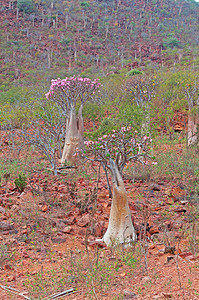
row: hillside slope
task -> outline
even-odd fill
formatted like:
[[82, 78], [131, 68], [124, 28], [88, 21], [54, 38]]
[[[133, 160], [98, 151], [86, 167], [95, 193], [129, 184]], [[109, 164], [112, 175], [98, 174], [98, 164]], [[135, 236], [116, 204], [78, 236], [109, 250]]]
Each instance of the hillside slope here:
[[[1, 49], [2, 75], [0, 81], [1, 89], [5, 88], [13, 80], [20, 84], [29, 81], [39, 81], [53, 74], [79, 73], [85, 71], [102, 75], [127, 65], [131, 68], [149, 65], [154, 69], [160, 64], [170, 64], [169, 55], [177, 63], [181, 62], [185, 56], [189, 56], [189, 61], [193, 61], [196, 57], [199, 34], [198, 18], [199, 14], [199, 4], [193, 1], [155, 0], [141, 0], [137, 1], [131, 0], [100, 0], [96, 1], [92, 0], [82, 1], [77, 0], [63, 1], [34, 0], [33, 5], [28, 10], [22, 5], [16, 1], [2, 0], [0, 9], [1, 35]], [[174, 49], [168, 55], [168, 49]]]

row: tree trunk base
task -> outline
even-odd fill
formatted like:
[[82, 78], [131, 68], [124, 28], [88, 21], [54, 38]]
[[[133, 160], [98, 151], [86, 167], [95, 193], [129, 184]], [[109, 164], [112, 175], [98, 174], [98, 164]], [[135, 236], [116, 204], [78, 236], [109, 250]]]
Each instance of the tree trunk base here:
[[67, 161], [71, 162], [74, 164], [78, 163], [77, 162], [77, 158], [75, 155], [77, 147], [78, 148], [84, 148], [83, 131], [83, 124], [82, 111], [83, 107], [81, 104], [78, 114], [78, 118], [76, 115], [75, 108], [71, 108], [70, 115], [67, 121], [66, 127], [66, 131], [65, 142], [62, 156], [61, 161], [61, 165], [64, 165], [65, 161]]
[[113, 187], [113, 197], [112, 201], [108, 228], [103, 238], [103, 240], [107, 246], [112, 247], [121, 244], [123, 244], [125, 248], [131, 246], [136, 239], [136, 233], [132, 221], [131, 214], [128, 203], [127, 196], [123, 181], [120, 173], [119, 172], [118, 168], [114, 162], [110, 159], [110, 165], [112, 177]]

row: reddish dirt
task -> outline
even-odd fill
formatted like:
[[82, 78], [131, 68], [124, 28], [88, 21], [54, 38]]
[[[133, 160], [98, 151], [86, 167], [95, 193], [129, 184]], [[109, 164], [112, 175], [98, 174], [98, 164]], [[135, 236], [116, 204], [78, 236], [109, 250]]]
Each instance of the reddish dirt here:
[[[3, 176], [0, 190], [0, 285], [12, 287], [24, 293], [24, 295], [33, 299], [41, 299], [64, 290], [75, 288], [75, 293], [71, 295], [65, 295], [62, 299], [154, 299], [180, 299], [193, 300], [199, 298], [199, 269], [198, 232], [193, 230], [199, 221], [193, 222], [193, 216], [196, 212], [196, 204], [187, 200], [186, 190], [182, 182], [175, 179], [171, 181], [166, 178], [158, 178], [155, 183], [137, 180], [133, 183], [129, 175], [124, 178], [134, 225], [139, 236], [135, 246], [131, 249], [109, 249], [100, 244], [98, 248], [94, 242], [96, 238], [101, 238], [107, 228], [111, 202], [107, 191], [105, 177], [101, 176], [96, 204], [92, 199], [97, 180], [96, 175], [91, 168], [82, 167], [78, 169], [69, 169], [66, 175], [53, 176], [44, 169], [31, 174], [24, 192], [20, 194], [15, 188], [14, 178]], [[12, 294], [0, 287], [0, 299], [6, 300], [13, 299], [25, 299], [21, 296]], [[148, 270], [145, 270], [146, 262], [143, 253], [144, 249], [148, 251], [147, 258]], [[147, 236], [143, 236], [143, 224], [147, 222]], [[4, 159], [9, 150], [5, 143]], [[95, 266], [98, 260], [98, 268]]]

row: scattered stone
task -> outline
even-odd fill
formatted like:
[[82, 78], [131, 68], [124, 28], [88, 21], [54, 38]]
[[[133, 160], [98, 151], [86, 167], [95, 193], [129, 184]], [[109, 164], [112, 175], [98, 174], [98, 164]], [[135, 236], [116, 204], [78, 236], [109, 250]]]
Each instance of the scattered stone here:
[[172, 298], [172, 294], [164, 293], [161, 294], [166, 298]]
[[184, 196], [185, 195], [185, 191], [183, 187], [182, 189], [179, 185], [178, 187], [174, 187], [172, 190], [172, 195], [178, 200], [182, 200], [180, 198]]
[[153, 296], [153, 299], [157, 300], [155, 299], [161, 299], [162, 298], [162, 294], [157, 295]]
[[48, 210], [48, 206], [47, 205], [43, 205], [41, 209], [43, 211], [41, 212], [46, 212]]
[[136, 299], [139, 297], [134, 293], [130, 291], [126, 290], [124, 292], [124, 299], [127, 299], [125, 300], [130, 299]]
[[184, 207], [178, 207], [176, 208], [172, 211], [180, 213], [184, 213], [188, 210]]
[[165, 254], [164, 249], [160, 249], [158, 252], [158, 256], [163, 256]]
[[182, 125], [176, 124], [174, 126], [174, 131], [176, 132], [183, 131], [184, 127]]
[[104, 192], [99, 193], [98, 197], [100, 201], [101, 197], [102, 199], [106, 199], [108, 196], [107, 191], [102, 191]]
[[38, 274], [38, 271], [34, 271], [30, 274], [34, 275]]
[[165, 254], [169, 253], [170, 254], [175, 255], [176, 248], [174, 247], [176, 246], [166, 246], [164, 252]]
[[66, 242], [66, 238], [56, 237], [57, 238], [52, 238], [52, 242], [55, 244], [56, 244], [59, 243], [57, 244], [65, 243]]
[[23, 244], [23, 242], [28, 243], [32, 240], [27, 236], [29, 235], [26, 234], [22, 234], [24, 235], [20, 236], [17, 238], [18, 242], [22, 242]]
[[86, 234], [86, 230], [87, 232], [86, 228], [82, 228], [80, 229], [79, 229], [78, 233], [83, 236], [87, 235]]
[[54, 214], [54, 218], [55, 217], [59, 219], [63, 219], [65, 217], [65, 213], [63, 212], [56, 212], [58, 213]]
[[187, 205], [188, 203], [188, 201], [187, 200], [183, 200], [179, 202], [183, 205]]
[[155, 249], [157, 247], [153, 244], [149, 246], [148, 249], [150, 250], [151, 249]]
[[46, 255], [47, 251], [47, 249], [43, 247], [39, 248], [37, 248], [36, 251], [41, 253], [42, 255]]
[[151, 245], [149, 248], [149, 254], [161, 256], [163, 252], [164, 255], [164, 251], [165, 247], [164, 245]]
[[199, 259], [199, 256], [189, 255], [191, 256], [187, 256], [185, 259], [188, 261], [192, 261], [197, 260]]
[[65, 233], [69, 233], [67, 234], [71, 233], [72, 229], [72, 227], [71, 226], [66, 226], [62, 231]]
[[151, 184], [149, 187], [150, 190], [157, 191], [161, 191], [161, 189], [160, 185], [156, 184]]
[[29, 254], [25, 251], [23, 253], [23, 257], [25, 258], [29, 258]]
[[169, 198], [165, 200], [166, 204], [169, 205], [173, 205], [174, 201], [173, 198], [169, 197]]
[[94, 234], [95, 236], [100, 238], [101, 237], [103, 236], [104, 230], [104, 223], [105, 222], [101, 221], [97, 223], [96, 223], [94, 227]]
[[70, 216], [68, 217], [62, 221], [64, 222], [62, 223], [69, 225], [73, 225], [74, 224], [76, 220], [74, 216]]
[[63, 221], [62, 220], [58, 220], [57, 224], [56, 224], [58, 228], [62, 230], [66, 227]]
[[5, 214], [5, 210], [1, 205], [0, 208], [0, 213]]
[[158, 233], [159, 233], [159, 231], [158, 227], [153, 226], [149, 229], [149, 233], [152, 235]]
[[2, 231], [13, 230], [14, 228], [14, 226], [13, 225], [6, 222], [0, 222], [0, 231]]
[[20, 208], [19, 207], [19, 206], [14, 204], [14, 206], [13, 204], [10, 210], [14, 212], [18, 212]]
[[84, 227], [88, 225], [90, 221], [90, 215], [88, 214], [83, 215], [79, 220], [78, 219], [77, 225], [81, 227]]
[[146, 277], [143, 277], [141, 281], [143, 282], [141, 283], [145, 283], [150, 281], [150, 277], [148, 276], [144, 276]]
[[178, 230], [183, 227], [183, 220], [176, 220], [175, 223], [174, 221], [172, 225], [173, 229]]
[[167, 263], [168, 263], [176, 257], [174, 256], [168, 256], [167, 259]]
[[72, 275], [71, 275], [69, 276], [68, 277], [68, 281], [72, 283], [77, 282], [77, 277]]
[[23, 229], [21, 233], [23, 234], [27, 234], [28, 233], [27, 229], [24, 229], [24, 231]]
[[64, 194], [60, 194], [59, 198], [61, 199], [59, 200], [65, 201], [69, 198], [68, 197], [67, 195], [63, 193]]
[[12, 275], [8, 277], [7, 280], [9, 282], [17, 280], [15, 279], [17, 278], [13, 275]]
[[182, 252], [178, 255], [183, 259], [187, 257], [192, 255], [193, 254], [189, 251], [185, 251], [187, 252]]
[[4, 270], [13, 270], [13, 267], [9, 264], [8, 263], [4, 265]]
[[136, 299], [139, 297], [134, 293], [129, 291], [125, 291], [124, 294], [124, 300], [131, 299]]

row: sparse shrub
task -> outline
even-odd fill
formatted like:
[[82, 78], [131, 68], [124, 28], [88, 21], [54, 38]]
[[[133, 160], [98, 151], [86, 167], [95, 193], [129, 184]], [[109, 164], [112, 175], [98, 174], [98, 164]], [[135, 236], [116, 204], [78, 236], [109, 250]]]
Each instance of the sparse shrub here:
[[[103, 119], [99, 127], [96, 131], [92, 132], [92, 138], [97, 138], [102, 135], [109, 133], [114, 129], [118, 129], [119, 122], [118, 124], [117, 121], [118, 120], [111, 118], [107, 118]], [[90, 137], [90, 134], [89, 135]]]
[[165, 27], [163, 23], [159, 23], [158, 26], [158, 30], [160, 31], [164, 31], [165, 29]]
[[27, 184], [26, 179], [26, 178], [25, 174], [19, 174], [19, 177], [15, 179], [15, 185], [18, 191], [21, 193], [23, 192]]
[[142, 74], [143, 74], [143, 72], [137, 69], [133, 69], [129, 71], [129, 73], [128, 71], [126, 75], [129, 76], [137, 75]]
[[80, 6], [84, 8], [88, 8], [90, 5], [88, 2], [84, 1], [82, 2], [80, 2]]

